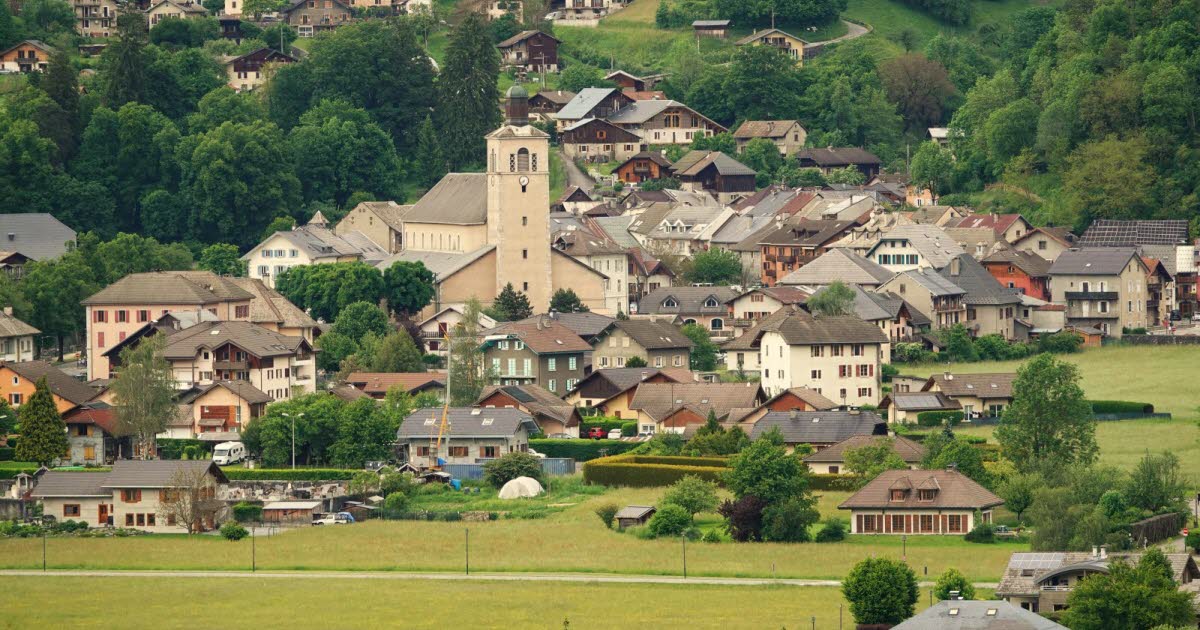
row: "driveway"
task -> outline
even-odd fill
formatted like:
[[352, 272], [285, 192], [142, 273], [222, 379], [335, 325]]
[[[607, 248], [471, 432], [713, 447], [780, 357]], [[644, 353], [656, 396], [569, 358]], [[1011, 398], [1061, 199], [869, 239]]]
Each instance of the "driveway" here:
[[566, 172], [567, 186], [575, 186], [589, 192], [593, 189], [596, 183], [559, 149], [558, 154], [559, 158], [564, 166]]

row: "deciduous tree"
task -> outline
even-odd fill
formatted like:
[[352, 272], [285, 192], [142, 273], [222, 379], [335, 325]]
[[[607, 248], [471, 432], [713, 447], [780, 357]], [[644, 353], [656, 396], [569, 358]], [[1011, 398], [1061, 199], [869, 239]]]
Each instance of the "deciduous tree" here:
[[712, 340], [707, 330], [697, 324], [686, 324], [680, 329], [692, 342], [690, 357], [690, 368], [699, 371], [708, 371], [715, 370], [717, 366], [717, 356], [720, 350]]
[[420, 262], [397, 261], [384, 271], [383, 277], [389, 309], [399, 317], [408, 317], [419, 312], [429, 304], [435, 295], [434, 275]]
[[948, 101], [956, 92], [954, 85], [950, 82], [946, 70], [940, 63], [933, 61], [918, 53], [909, 53], [889, 60], [880, 65], [879, 73], [889, 99], [896, 104], [909, 129], [924, 129], [941, 121]]
[[687, 272], [687, 281], [694, 283], [710, 283], [716, 285], [736, 284], [741, 280], [743, 273], [743, 268], [737, 255], [727, 250], [714, 248], [697, 254], [692, 258], [690, 267]]
[[1170, 565], [1159, 549], [1151, 549], [1143, 555], [1135, 567], [1119, 560], [1110, 562], [1108, 574], [1098, 573], [1079, 583], [1068, 596], [1067, 609], [1062, 618], [1063, 624], [1075, 630], [1098, 630], [1112, 628], [1151, 628], [1163, 626], [1187, 626], [1194, 622], [1195, 616], [1190, 593], [1181, 590], [1174, 580]]
[[1095, 420], [1079, 382], [1078, 367], [1048, 354], [1041, 354], [1020, 367], [1013, 385], [1014, 399], [1005, 410], [995, 434], [1007, 457], [1021, 470], [1028, 470], [1044, 461], [1052, 461], [1061, 464], [1094, 462], [1098, 449], [1095, 439]]
[[809, 311], [815, 315], [832, 316], [839, 316], [850, 315], [854, 313], [854, 303], [856, 295], [855, 290], [840, 281], [835, 281], [809, 298], [806, 302]]
[[130, 435], [136, 439], [142, 458], [149, 459], [156, 456], [155, 437], [166, 429], [167, 421], [176, 414], [175, 393], [175, 381], [171, 367], [163, 355], [166, 343], [166, 335], [154, 335], [135, 345], [124, 348], [120, 353], [121, 369], [111, 385], [114, 396], [115, 417], [121, 434]]
[[919, 592], [916, 576], [910, 567], [901, 561], [884, 558], [869, 558], [856, 564], [842, 582], [842, 591], [849, 604], [851, 614], [858, 624], [897, 624], [913, 616]]
[[247, 263], [241, 259], [239, 249], [234, 245], [223, 243], [214, 243], [201, 251], [198, 267], [220, 275], [235, 277], [242, 277], [246, 275]]

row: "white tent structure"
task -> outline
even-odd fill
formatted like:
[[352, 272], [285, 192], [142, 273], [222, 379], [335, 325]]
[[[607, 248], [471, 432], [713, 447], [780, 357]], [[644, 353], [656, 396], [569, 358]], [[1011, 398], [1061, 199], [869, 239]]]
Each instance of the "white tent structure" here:
[[508, 481], [500, 490], [498, 496], [501, 499], [513, 499], [538, 496], [544, 493], [544, 489], [538, 481], [532, 478], [523, 476]]

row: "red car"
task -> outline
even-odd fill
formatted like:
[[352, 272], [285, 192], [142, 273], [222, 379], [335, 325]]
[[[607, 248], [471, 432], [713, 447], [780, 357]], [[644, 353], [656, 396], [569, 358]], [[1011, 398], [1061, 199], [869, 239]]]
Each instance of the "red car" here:
[[607, 435], [606, 431], [601, 427], [591, 427], [587, 433], [587, 437], [591, 439], [604, 439]]

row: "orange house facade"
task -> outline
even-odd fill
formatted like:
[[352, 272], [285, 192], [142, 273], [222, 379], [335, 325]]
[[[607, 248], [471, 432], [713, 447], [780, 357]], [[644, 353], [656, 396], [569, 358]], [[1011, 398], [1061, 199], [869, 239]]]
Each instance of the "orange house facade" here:
[[1025, 295], [1046, 301], [1050, 301], [1050, 293], [1048, 283], [1048, 277], [1033, 277], [1018, 267], [1009, 263], [997, 262], [983, 262], [983, 267], [1005, 287], [1020, 289]]
[[[14, 408], [18, 408], [30, 399], [36, 389], [36, 380], [30, 373], [23, 374], [14, 369], [7, 364], [0, 364], [0, 395]], [[81, 399], [87, 394], [72, 396], [77, 399], [73, 401], [56, 391], [55, 382], [50, 383], [52, 395], [56, 408], [61, 415], [87, 401]], [[87, 386], [82, 383], [78, 383], [79, 387], [86, 390]], [[41, 362], [28, 362], [32, 364]]]

